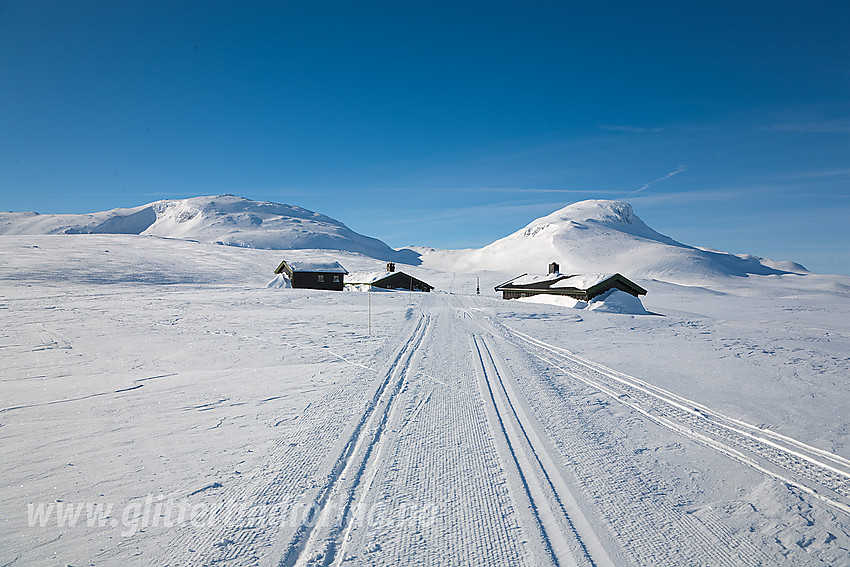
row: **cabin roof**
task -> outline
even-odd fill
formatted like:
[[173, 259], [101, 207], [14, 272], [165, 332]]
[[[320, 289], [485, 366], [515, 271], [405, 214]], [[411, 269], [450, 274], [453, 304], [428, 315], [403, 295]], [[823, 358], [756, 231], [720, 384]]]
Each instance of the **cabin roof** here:
[[336, 261], [298, 261], [288, 262], [283, 260], [274, 273], [280, 273], [286, 264], [294, 272], [330, 273], [348, 274], [348, 271], [340, 264]]
[[434, 287], [420, 279], [401, 271], [395, 271], [391, 272], [387, 271], [376, 271], [374, 272], [358, 272], [350, 273], [346, 279], [346, 283], [353, 284], [376, 284], [388, 278], [399, 275], [403, 276], [405, 278], [409, 278], [434, 290]]
[[576, 291], [592, 293], [597, 289], [612, 281], [618, 281], [632, 288], [637, 294], [642, 295], [646, 294], [646, 290], [618, 273], [597, 274], [576, 274], [570, 275], [557, 273], [542, 275], [535, 275], [523, 274], [505, 282], [496, 287], [496, 291], [532, 289], [544, 291], [548, 290], [564, 292], [569, 291]]
[[347, 279], [347, 283], [358, 284], [370, 284], [381, 280], [389, 276], [394, 273], [404, 273], [401, 272], [374, 271], [376, 272], [352, 272]]

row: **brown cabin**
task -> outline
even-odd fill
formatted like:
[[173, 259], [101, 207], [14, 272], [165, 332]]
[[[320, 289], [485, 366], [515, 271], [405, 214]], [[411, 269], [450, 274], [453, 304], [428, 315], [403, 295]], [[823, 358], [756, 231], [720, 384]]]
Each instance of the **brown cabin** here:
[[336, 261], [324, 262], [288, 262], [284, 259], [273, 273], [278, 274], [284, 274], [291, 282], [293, 288], [301, 288], [342, 291], [344, 287], [344, 276], [348, 273], [346, 269]]
[[539, 276], [523, 274], [495, 287], [495, 291], [501, 291], [504, 299], [514, 299], [542, 294], [567, 296], [578, 300], [587, 301], [612, 289], [618, 289], [636, 297], [647, 294], [645, 289], [618, 273], [610, 274], [560, 274], [558, 263], [552, 262], [549, 266], [549, 273], [545, 276]]
[[379, 288], [395, 290], [405, 290], [425, 292], [429, 292], [436, 288], [429, 284], [404, 272], [396, 271], [396, 267], [394, 262], [388, 262], [385, 272], [352, 273], [346, 283], [352, 285], [368, 285]]

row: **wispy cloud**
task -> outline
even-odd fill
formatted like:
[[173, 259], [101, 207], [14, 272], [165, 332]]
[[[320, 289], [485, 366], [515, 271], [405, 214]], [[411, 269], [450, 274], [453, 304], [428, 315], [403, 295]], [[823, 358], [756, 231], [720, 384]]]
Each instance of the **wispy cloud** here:
[[616, 131], [628, 133], [657, 133], [666, 130], [662, 127], [650, 128], [644, 127], [638, 127], [626, 125], [600, 125], [599, 128], [603, 130]]
[[556, 189], [525, 187], [480, 187], [478, 188], [470, 188], [448, 189], [453, 192], [460, 191], [483, 192], [522, 194], [576, 194], [601, 193], [597, 190], [583, 189]]
[[668, 173], [661, 177], [651, 181], [645, 184], [637, 190], [632, 191], [629, 195], [633, 195], [644, 191], [653, 185], [662, 181], [664, 181], [674, 176], [687, 170], [686, 166], [682, 165], [679, 165], [676, 170]]
[[442, 222], [457, 219], [484, 218], [491, 218], [495, 216], [512, 215], [533, 215], [543, 215], [563, 207], [569, 204], [564, 202], [550, 202], [546, 203], [516, 204], [512, 203], [496, 203], [443, 209], [419, 210], [414, 213], [396, 218], [386, 224], [407, 224], [411, 222], [422, 223]]
[[627, 200], [632, 204], [672, 206], [681, 205], [692, 205], [698, 203], [715, 203], [739, 200], [745, 188], [733, 187], [735, 188], [722, 188], [696, 191], [689, 190], [659, 193], [644, 193]]

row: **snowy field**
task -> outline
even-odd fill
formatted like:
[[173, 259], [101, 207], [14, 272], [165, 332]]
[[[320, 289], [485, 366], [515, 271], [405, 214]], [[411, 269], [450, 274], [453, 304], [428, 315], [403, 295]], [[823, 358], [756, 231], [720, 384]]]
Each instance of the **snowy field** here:
[[498, 299], [492, 287], [518, 273], [485, 272], [475, 296], [476, 275], [398, 265], [437, 288], [437, 293], [360, 293], [265, 288], [281, 259], [334, 259], [351, 271], [381, 270], [382, 262], [352, 253], [257, 250], [133, 235], [0, 236], [0, 482], [0, 565], [727, 565], [850, 565], [850, 278], [804, 274], [722, 277], [687, 286], [640, 278], [647, 316]]

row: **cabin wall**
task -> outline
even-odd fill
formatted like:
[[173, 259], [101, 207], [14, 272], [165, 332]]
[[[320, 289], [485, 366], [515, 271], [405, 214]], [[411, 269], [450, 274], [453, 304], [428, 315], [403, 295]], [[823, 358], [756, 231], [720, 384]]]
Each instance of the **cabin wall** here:
[[503, 299], [515, 299], [544, 294], [545, 295], [561, 296], [570, 297], [578, 300], [587, 301], [588, 299], [587, 294], [581, 292], [577, 293], [570, 293], [564, 292], [554, 293], [550, 291], [544, 290], [514, 291], [509, 291], [503, 290]]
[[[344, 274], [336, 273], [297, 272], [294, 272], [291, 279], [293, 288], [301, 288], [327, 290], [342, 291], [344, 286]], [[322, 276], [324, 281], [319, 281], [319, 276]], [[333, 281], [336, 277], [340, 281]]]

